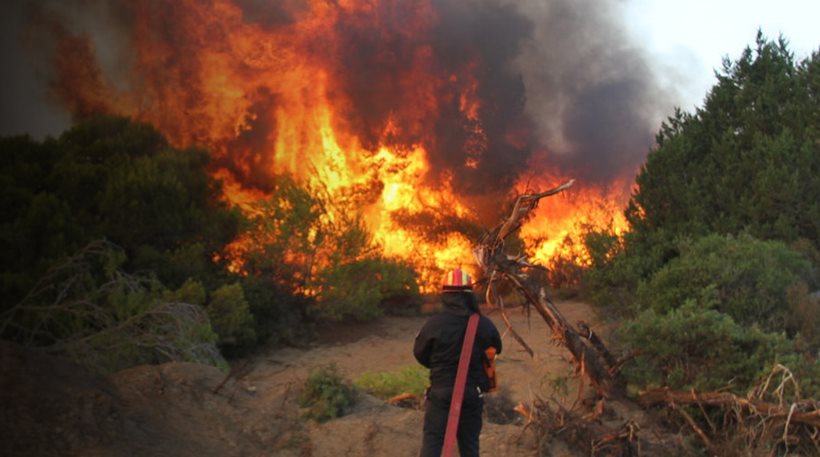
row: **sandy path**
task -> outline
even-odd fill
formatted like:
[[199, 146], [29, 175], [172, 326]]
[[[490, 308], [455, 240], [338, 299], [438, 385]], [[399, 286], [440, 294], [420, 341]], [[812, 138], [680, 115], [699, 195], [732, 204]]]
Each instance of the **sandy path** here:
[[[269, 402], [301, 387], [312, 370], [332, 363], [336, 364], [341, 375], [351, 381], [366, 371], [394, 371], [417, 364], [412, 355], [413, 340], [426, 317], [386, 317], [372, 324], [341, 325], [325, 331], [321, 340], [310, 348], [284, 348], [254, 357], [254, 369], [242, 379], [243, 384], [255, 392], [259, 402]], [[320, 425], [312, 422], [308, 424], [309, 443], [304, 446], [300, 455], [322, 456], [412, 456], [418, 451], [421, 435], [422, 412], [385, 405], [372, 399], [364, 399], [350, 415]], [[565, 350], [551, 343], [549, 329], [538, 313], [528, 319], [520, 307], [507, 313], [515, 329], [536, 352], [532, 359], [510, 335], [504, 336], [505, 349], [497, 364], [500, 381], [514, 402], [530, 403], [534, 395], [546, 396], [550, 394], [551, 381], [567, 376], [571, 371]], [[486, 423], [482, 435], [482, 455], [494, 456], [517, 455], [536, 455], [532, 433], [524, 432], [522, 425], [500, 425]], [[587, 305], [577, 302], [561, 302], [556, 305], [570, 322], [581, 320], [595, 322], [592, 309]], [[504, 334], [505, 325], [497, 313], [489, 313], [499, 329]], [[555, 443], [551, 456], [572, 456]], [[569, 382], [571, 389], [576, 382]]]

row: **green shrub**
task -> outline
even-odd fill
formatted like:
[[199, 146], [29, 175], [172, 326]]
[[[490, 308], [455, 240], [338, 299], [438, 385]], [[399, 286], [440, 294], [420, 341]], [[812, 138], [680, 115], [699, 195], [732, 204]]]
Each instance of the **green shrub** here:
[[327, 365], [311, 373], [299, 398], [300, 407], [306, 408], [305, 417], [322, 422], [344, 415], [345, 411], [355, 403], [355, 390], [341, 378], [335, 365]]
[[640, 283], [662, 266], [665, 260], [677, 255], [661, 229], [651, 235], [652, 240], [644, 243], [636, 242], [634, 234], [628, 232], [623, 238], [609, 231], [597, 231], [593, 230], [585, 234], [583, 242], [590, 257], [590, 266], [581, 279], [581, 293], [583, 298], [598, 306], [605, 307], [619, 314], [630, 312], [635, 300], [635, 293]]
[[807, 260], [779, 241], [759, 241], [747, 235], [736, 237], [730, 236], [710, 235], [693, 242], [684, 241], [680, 243], [681, 256], [672, 260], [638, 288], [637, 302], [640, 309], [652, 309], [661, 314], [681, 306], [689, 300], [711, 307], [730, 316], [737, 322], [744, 325], [758, 324], [765, 330], [779, 332], [786, 330], [792, 336], [797, 330], [792, 322], [790, 309], [786, 301], [787, 289], [802, 279], [811, 277], [811, 266]]
[[691, 300], [664, 315], [652, 310], [646, 310], [619, 330], [618, 337], [629, 346], [640, 351], [640, 355], [624, 367], [624, 374], [630, 382], [640, 387], [653, 386], [666, 386], [676, 389], [694, 389], [711, 390], [729, 385], [743, 391], [764, 372], [768, 370], [780, 354], [790, 354], [790, 344], [784, 335], [764, 332], [755, 326], [745, 327], [738, 324], [729, 316], [713, 309], [709, 309]]
[[786, 323], [787, 328], [796, 330], [795, 341], [798, 350], [814, 353], [820, 348], [820, 296], [811, 294], [808, 285], [803, 280], [786, 289], [786, 300], [788, 304], [788, 317]]
[[319, 273], [318, 281], [321, 291], [313, 311], [321, 317], [337, 320], [349, 317], [361, 321], [371, 320], [383, 314], [382, 302], [388, 301], [400, 303], [418, 296], [418, 287], [414, 271], [403, 263], [375, 256], [369, 258], [331, 265]]
[[169, 292], [154, 278], [127, 274], [119, 268], [127, 258], [121, 249], [106, 241], [96, 241], [75, 254], [56, 263], [23, 300], [0, 315], [0, 336], [27, 346], [37, 347], [66, 356], [93, 371], [108, 373], [141, 364], [174, 361], [186, 361], [209, 364], [224, 368], [226, 364], [216, 347], [216, 334], [212, 331], [208, 317], [200, 305], [183, 302], [180, 297], [170, 298], [175, 292]]
[[[794, 376], [800, 388], [800, 395], [801, 399], [820, 399], [820, 360], [815, 356], [794, 353], [784, 356], [780, 363], [788, 368]], [[786, 400], [790, 402], [795, 401], [797, 398], [787, 398]]]
[[180, 302], [203, 306], [204, 306], [206, 299], [206, 293], [205, 289], [199, 281], [189, 278], [177, 289], [173, 291], [169, 291], [164, 294], [164, 298], [168, 301], [173, 302]]
[[402, 394], [412, 394], [418, 397], [422, 396], [429, 382], [429, 369], [419, 366], [410, 366], [401, 369], [395, 372], [366, 372], [362, 374], [354, 380], [354, 385], [359, 388], [379, 398], [386, 400]]
[[241, 279], [241, 283], [253, 318], [257, 340], [257, 344], [271, 343], [276, 344], [289, 342], [293, 343], [301, 336], [306, 333], [307, 328], [304, 316], [308, 301], [305, 297], [299, 296], [291, 293], [269, 278], [256, 276], [248, 276]]
[[224, 285], [213, 292], [206, 308], [213, 327], [219, 337], [220, 344], [238, 346], [254, 343], [256, 338], [253, 326], [253, 318], [250, 313], [248, 304], [245, 298], [243, 289], [240, 282], [228, 285]]

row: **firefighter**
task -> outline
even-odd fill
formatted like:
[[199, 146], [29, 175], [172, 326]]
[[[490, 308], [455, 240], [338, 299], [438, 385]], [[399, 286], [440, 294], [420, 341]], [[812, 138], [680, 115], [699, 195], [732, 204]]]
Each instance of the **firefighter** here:
[[[472, 278], [460, 269], [454, 269], [445, 275], [440, 296], [443, 307], [442, 312], [429, 318], [417, 335], [414, 344], [414, 355], [418, 362], [430, 369], [430, 386], [427, 393], [421, 457], [440, 457], [442, 450], [457, 370], [469, 315], [480, 312], [472, 287]], [[502, 348], [499, 332], [490, 319], [480, 315], [470, 361], [457, 432], [458, 447], [462, 457], [479, 457], [479, 436], [482, 426], [483, 400], [481, 396], [491, 388], [491, 381], [484, 369], [486, 351], [492, 347], [498, 355]]]

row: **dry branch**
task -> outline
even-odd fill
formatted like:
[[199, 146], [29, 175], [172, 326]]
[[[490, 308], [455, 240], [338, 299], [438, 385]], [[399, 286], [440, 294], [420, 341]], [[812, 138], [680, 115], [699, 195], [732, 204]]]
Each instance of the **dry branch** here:
[[744, 411], [750, 416], [763, 417], [772, 420], [781, 421], [785, 424], [787, 420], [792, 424], [801, 424], [820, 429], [820, 405], [815, 401], [796, 402], [787, 406], [756, 399], [744, 398], [728, 392], [709, 392], [677, 391], [665, 388], [640, 392], [639, 396], [641, 403], [646, 406], [661, 404], [697, 405], [714, 406], [726, 409], [738, 407]]
[[0, 314], [0, 336], [30, 347], [41, 347], [51, 352], [67, 355], [76, 362], [95, 371], [107, 372], [146, 362], [169, 361], [194, 361], [212, 364], [225, 363], [218, 349], [208, 334], [210, 326], [205, 310], [201, 306], [165, 300], [157, 291], [159, 284], [149, 278], [127, 274], [116, 268], [121, 251], [117, 246], [103, 240], [92, 242], [73, 256], [65, 259], [51, 268], [21, 301]]
[[573, 185], [574, 180], [569, 180], [563, 184], [544, 192], [522, 195], [517, 198], [510, 214], [502, 223], [486, 235], [475, 250], [475, 257], [482, 268], [488, 281], [486, 298], [488, 303], [498, 307], [511, 335], [532, 355], [533, 351], [521, 337], [515, 332], [506, 315], [502, 300], [493, 301], [493, 291], [497, 282], [507, 280], [524, 298], [527, 305], [534, 307], [551, 329], [554, 340], [568, 349], [573, 356], [578, 371], [586, 376], [601, 396], [608, 397], [620, 386], [613, 379], [614, 373], [610, 369], [615, 360], [606, 349], [603, 343], [587, 325], [583, 329], [584, 337], [572, 327], [549, 299], [543, 286], [534, 286], [527, 283], [527, 269], [543, 268], [528, 261], [526, 255], [508, 255], [504, 250], [505, 240], [521, 226], [522, 222], [537, 205], [541, 198], [557, 194]]

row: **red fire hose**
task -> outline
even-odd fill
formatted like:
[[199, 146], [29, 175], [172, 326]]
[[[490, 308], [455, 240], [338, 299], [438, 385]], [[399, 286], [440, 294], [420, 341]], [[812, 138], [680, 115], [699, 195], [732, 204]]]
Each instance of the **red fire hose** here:
[[479, 319], [479, 314], [475, 313], [469, 317], [461, 352], [452, 396], [451, 401], [441, 457], [451, 457], [453, 450], [457, 433], [468, 370]]

